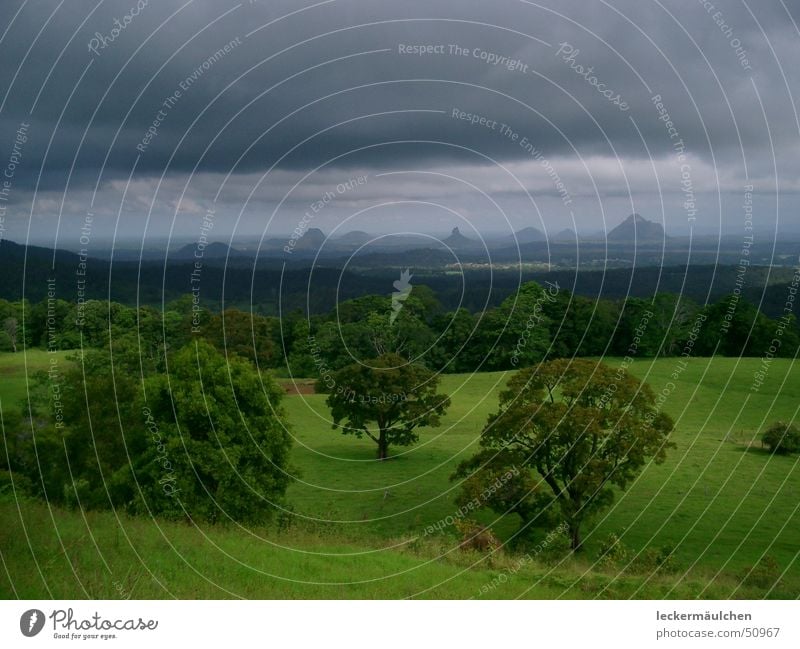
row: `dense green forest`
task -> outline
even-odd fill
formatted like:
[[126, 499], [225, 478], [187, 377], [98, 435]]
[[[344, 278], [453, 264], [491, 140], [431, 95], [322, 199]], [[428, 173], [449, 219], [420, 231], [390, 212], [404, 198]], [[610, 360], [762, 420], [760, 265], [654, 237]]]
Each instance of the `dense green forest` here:
[[239, 355], [258, 366], [299, 377], [318, 378], [325, 370], [336, 370], [356, 360], [393, 352], [440, 372], [514, 369], [547, 359], [576, 356], [679, 356], [688, 349], [694, 355], [769, 356], [794, 357], [800, 340], [796, 317], [789, 312], [778, 318], [769, 318], [745, 299], [734, 293], [704, 307], [688, 298], [661, 292], [651, 299], [631, 297], [623, 300], [593, 299], [576, 295], [554, 282], [528, 283], [497, 306], [476, 312], [445, 309], [434, 290], [416, 284], [393, 323], [391, 296], [373, 295], [346, 300], [328, 313], [307, 317], [300, 309], [285, 313], [282, 318], [233, 309], [215, 313], [188, 295], [165, 305], [163, 311], [147, 305], [135, 308], [116, 302], [89, 299], [79, 304], [50, 297], [37, 303], [0, 301], [0, 352], [30, 347], [56, 350], [107, 347], [109, 339], [116, 343], [130, 337], [147, 361], [159, 366], [168, 352], [201, 337], [225, 355]]

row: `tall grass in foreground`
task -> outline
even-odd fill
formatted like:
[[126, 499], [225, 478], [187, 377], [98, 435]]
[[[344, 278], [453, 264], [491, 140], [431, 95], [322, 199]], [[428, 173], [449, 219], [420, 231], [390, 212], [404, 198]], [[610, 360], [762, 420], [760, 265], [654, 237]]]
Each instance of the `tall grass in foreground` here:
[[239, 529], [232, 527], [197, 528], [187, 524], [127, 517], [108, 512], [85, 512], [49, 509], [46, 504], [25, 500], [15, 501], [6, 494], [0, 500], [0, 552], [4, 569], [0, 575], [0, 597], [34, 599], [260, 598], [265, 599], [308, 598], [630, 598], [795, 598], [800, 584], [795, 577], [785, 577], [773, 588], [778, 572], [764, 564], [744, 579], [744, 572], [717, 574], [698, 568], [686, 574], [677, 566], [663, 573], [645, 565], [633, 573], [620, 573], [620, 565], [607, 561], [593, 564], [589, 557], [560, 561], [552, 555], [537, 556], [502, 553], [489, 557], [455, 548], [451, 538], [439, 537], [404, 544], [400, 538], [383, 546], [401, 544], [393, 549], [360, 546], [309, 530]]

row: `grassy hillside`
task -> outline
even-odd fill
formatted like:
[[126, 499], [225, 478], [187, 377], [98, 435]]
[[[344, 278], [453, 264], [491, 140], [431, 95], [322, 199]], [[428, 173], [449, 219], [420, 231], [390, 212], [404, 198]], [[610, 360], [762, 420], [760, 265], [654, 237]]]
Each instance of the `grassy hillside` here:
[[[28, 597], [401, 597], [420, 596], [443, 597], [664, 597], [795, 596], [800, 588], [800, 512], [800, 458], [771, 456], [755, 441], [758, 430], [775, 419], [796, 419], [800, 395], [800, 363], [774, 360], [759, 392], [750, 391], [759, 359], [697, 358], [674, 380], [678, 359], [635, 360], [630, 371], [648, 381], [657, 393], [667, 387], [663, 408], [676, 419], [675, 447], [661, 466], [648, 466], [637, 481], [586, 530], [586, 553], [578, 560], [536, 556], [531, 562], [508, 550], [488, 568], [480, 556], [458, 550], [452, 528], [441, 535], [423, 536], [424, 527], [456, 513], [454, 484], [448, 480], [458, 462], [472, 454], [480, 431], [506, 377], [504, 373], [444, 376], [443, 387], [454, 403], [440, 428], [422, 431], [418, 446], [392, 449], [397, 457], [382, 463], [374, 461], [374, 444], [330, 430], [323, 395], [292, 395], [285, 402], [296, 438], [293, 462], [301, 476], [287, 494], [297, 516], [289, 530], [218, 528], [199, 530], [185, 525], [119, 517], [111, 513], [50, 512], [44, 505], [22, 501], [19, 510], [8, 494], [0, 504], [0, 548], [5, 568], [0, 574], [0, 595]], [[594, 563], [600, 544], [612, 532], [630, 549], [629, 558], [648, 548], [674, 547], [675, 572], [659, 576], [625, 560], [601, 568]], [[6, 408], [12, 395], [24, 393], [24, 371], [16, 355], [16, 375], [7, 356], [0, 359], [0, 395]], [[503, 539], [512, 539], [516, 520], [496, 520], [485, 514]], [[761, 567], [742, 582], [750, 567], [761, 562]], [[620, 360], [605, 359], [614, 368]]]
[[[757, 442], [757, 431], [773, 420], [795, 418], [800, 400], [800, 363], [774, 360], [767, 379], [757, 394], [749, 391], [760, 360], [720, 358], [691, 360], [677, 381], [670, 378], [676, 367], [677, 359], [636, 360], [629, 369], [659, 392], [670, 382], [676, 385], [662, 406], [677, 421], [672, 440], [677, 444], [664, 464], [647, 466], [640, 477], [597, 522], [597, 527], [586, 534], [588, 552], [595, 552], [603, 539], [613, 532], [634, 550], [669, 544], [676, 547], [676, 556], [688, 566], [694, 561], [715, 568], [740, 568], [755, 562], [765, 550], [786, 568], [800, 549], [800, 513], [797, 506], [800, 489], [800, 468], [797, 457], [772, 456]], [[292, 487], [289, 494], [298, 514], [320, 521], [343, 521], [336, 526], [347, 534], [389, 536], [402, 532], [411, 534], [454, 513], [454, 485], [448, 479], [458, 462], [473, 453], [478, 435], [489, 412], [496, 407], [496, 393], [506, 377], [504, 373], [444, 376], [442, 388], [453, 396], [453, 406], [440, 428], [422, 432], [420, 445], [395, 450], [399, 457], [381, 465], [373, 461], [374, 449], [370, 440], [358, 440], [329, 429], [323, 395], [292, 396], [286, 400], [297, 438], [295, 458], [303, 479]], [[516, 521], [499, 521], [498, 529], [508, 536], [516, 527]], [[613, 368], [620, 360], [606, 359]]]
[[775, 577], [762, 571], [743, 580], [744, 572], [719, 575], [697, 567], [688, 575], [678, 572], [660, 575], [646, 569], [623, 575], [616, 566], [601, 569], [588, 560], [546, 561], [544, 556], [497, 555], [491, 559], [432, 541], [391, 548], [392, 543], [368, 547], [297, 529], [281, 533], [271, 529], [197, 528], [184, 524], [118, 516], [108, 512], [64, 512], [30, 500], [17, 503], [6, 496], [0, 499], [0, 552], [4, 567], [0, 575], [0, 598], [57, 599], [253, 598], [268, 599], [309, 598], [476, 598], [665, 598], [794, 597], [799, 583], [785, 578], [779, 587], [766, 592]]

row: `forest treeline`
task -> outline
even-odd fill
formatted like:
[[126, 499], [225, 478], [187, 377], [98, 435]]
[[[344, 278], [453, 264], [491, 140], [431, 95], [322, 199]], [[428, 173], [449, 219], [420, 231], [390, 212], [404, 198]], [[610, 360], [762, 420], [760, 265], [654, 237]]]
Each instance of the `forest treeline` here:
[[688, 347], [694, 356], [795, 356], [800, 340], [796, 317], [788, 310], [782, 317], [769, 318], [737, 293], [703, 306], [684, 296], [660, 292], [651, 299], [637, 298], [596, 300], [573, 294], [556, 283], [528, 282], [499, 305], [473, 314], [465, 309], [446, 310], [434, 291], [424, 285], [414, 285], [400, 303], [390, 295], [371, 295], [343, 301], [327, 313], [308, 317], [298, 309], [278, 318], [236, 309], [213, 312], [188, 295], [166, 304], [163, 310], [148, 306], [133, 307], [102, 300], [87, 300], [79, 304], [51, 297], [36, 303], [0, 301], [0, 350], [11, 351], [25, 347], [58, 350], [107, 347], [109, 339], [117, 345], [128, 338], [145, 360], [159, 366], [169, 352], [201, 337], [222, 353], [249, 359], [261, 369], [271, 369], [294, 376], [319, 378], [354, 361], [394, 352], [436, 371], [457, 372], [512, 369], [551, 359], [578, 356], [631, 356], [646, 357], [682, 355]]

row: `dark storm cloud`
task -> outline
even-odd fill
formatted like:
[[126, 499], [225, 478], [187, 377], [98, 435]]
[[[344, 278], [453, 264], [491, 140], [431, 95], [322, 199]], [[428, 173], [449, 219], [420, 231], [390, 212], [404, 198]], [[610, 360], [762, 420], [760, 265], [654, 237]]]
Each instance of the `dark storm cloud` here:
[[[797, 173], [789, 165], [798, 146], [798, 123], [792, 99], [798, 88], [798, 3], [676, 0], [668, 2], [562, 0], [538, 3], [509, 0], [494, 2], [437, 1], [225, 2], [206, 0], [121, 0], [99, 3], [79, 0], [62, 3], [3, 3], [0, 86], [5, 96], [0, 113], [0, 140], [9, 151], [21, 123], [31, 124], [12, 200], [30, 203], [29, 190], [38, 183], [40, 191], [108, 191], [108, 182], [134, 177], [184, 177], [187, 173], [252, 175], [273, 166], [301, 174], [320, 165], [356, 169], [486, 165], [488, 158], [509, 163], [531, 161], [521, 137], [550, 159], [604, 158], [624, 164], [675, 155], [675, 141], [723, 177], [777, 179], [783, 191], [796, 192]], [[658, 112], [652, 96], [658, 95], [675, 128], [673, 137]], [[482, 124], [454, 118], [454, 108], [484, 119]], [[426, 55], [407, 53], [413, 46], [434, 46]], [[594, 190], [588, 175], [573, 192]], [[606, 191], [627, 192], [625, 182]]]

